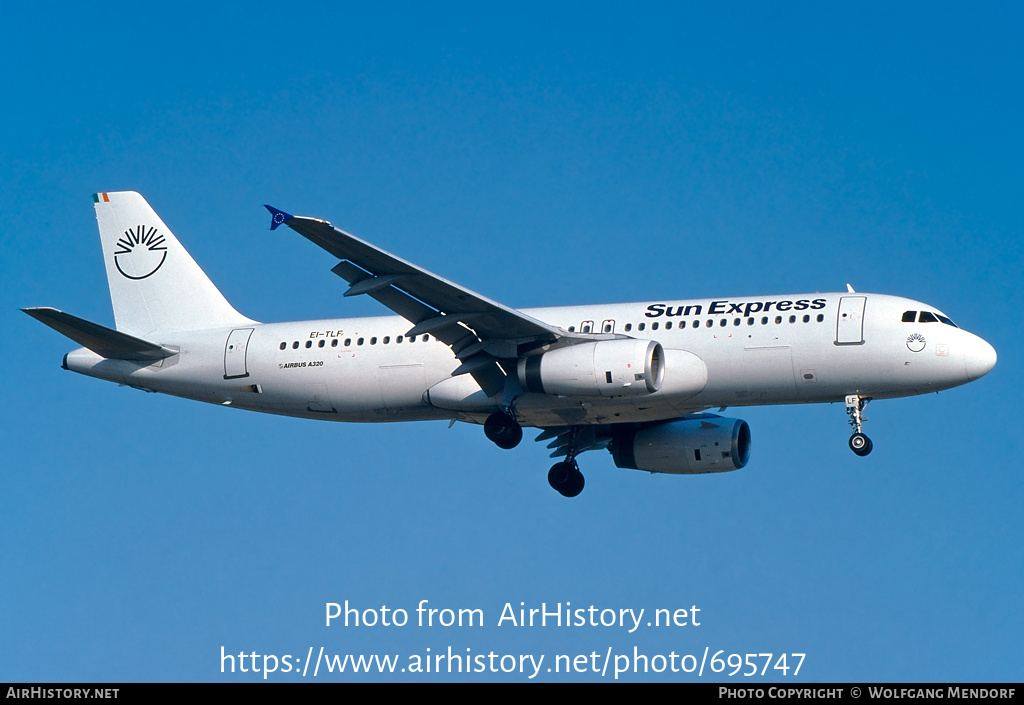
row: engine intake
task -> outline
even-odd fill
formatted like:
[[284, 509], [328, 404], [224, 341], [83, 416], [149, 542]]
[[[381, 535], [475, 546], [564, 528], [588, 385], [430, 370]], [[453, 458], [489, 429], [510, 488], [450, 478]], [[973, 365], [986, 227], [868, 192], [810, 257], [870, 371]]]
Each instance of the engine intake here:
[[724, 418], [709, 414], [654, 426], [617, 430], [610, 447], [616, 467], [661, 473], [696, 474], [731, 471], [744, 467], [749, 459], [751, 440], [749, 425], [743, 420]]
[[663, 347], [659, 342], [649, 340], [619, 339], [576, 344], [520, 359], [518, 365], [518, 379], [523, 388], [530, 392], [571, 396], [598, 397], [636, 396], [657, 392], [661, 387], [665, 372]]

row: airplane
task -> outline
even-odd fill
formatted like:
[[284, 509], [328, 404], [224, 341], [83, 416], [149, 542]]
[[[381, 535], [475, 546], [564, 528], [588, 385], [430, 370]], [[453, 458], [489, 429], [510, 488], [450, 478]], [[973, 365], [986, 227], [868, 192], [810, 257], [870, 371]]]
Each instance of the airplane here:
[[863, 430], [868, 401], [936, 392], [976, 380], [992, 369], [998, 356], [989, 342], [960, 328], [934, 306], [898, 296], [855, 292], [822, 293], [513, 309], [442, 278], [316, 218], [295, 216], [268, 205], [272, 231], [285, 224], [341, 261], [330, 270], [349, 284], [344, 296], [368, 295], [398, 315], [261, 324], [235, 311], [143, 197], [132, 191], [93, 195], [115, 321], [114, 330], [46, 306], [21, 310], [82, 346], [64, 356], [62, 368], [134, 388], [260, 412], [333, 421], [364, 422], [443, 420], [481, 424], [487, 438], [504, 450], [519, 445], [525, 427], [537, 427], [558, 460], [548, 471], [549, 485], [566, 498], [578, 495], [586, 483], [575, 458], [587, 450], [608, 449], [616, 467], [672, 474], [712, 473], [742, 469], [750, 458], [751, 432], [747, 422], [710, 413], [735, 406], [844, 402], [853, 431], [848, 444], [855, 454], [866, 457], [874, 446]]

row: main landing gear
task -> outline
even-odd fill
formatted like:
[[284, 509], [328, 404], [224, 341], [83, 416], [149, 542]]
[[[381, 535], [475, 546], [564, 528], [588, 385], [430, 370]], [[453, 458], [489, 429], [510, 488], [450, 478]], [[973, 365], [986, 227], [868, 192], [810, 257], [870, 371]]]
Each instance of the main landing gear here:
[[567, 460], [557, 463], [550, 468], [548, 475], [548, 479], [550, 486], [565, 497], [575, 497], [581, 493], [585, 484], [585, 479], [574, 458], [568, 458]]
[[[574, 457], [578, 451], [580, 431], [579, 427], [572, 427], [569, 433], [565, 459], [552, 466], [548, 474], [548, 481], [552, 488], [566, 497], [575, 497], [581, 493], [585, 484], [585, 480]], [[494, 412], [485, 420], [484, 431], [487, 438], [503, 449], [512, 449], [519, 444], [523, 436], [523, 429], [509, 411]]]
[[578, 466], [575, 457], [579, 450], [580, 432], [580, 426], [572, 426], [569, 431], [568, 441], [565, 460], [557, 463], [550, 468], [548, 475], [548, 480], [551, 487], [565, 497], [574, 497], [580, 494], [584, 488], [585, 479]]
[[850, 417], [849, 422], [854, 431], [849, 441], [849, 445], [852, 451], [859, 456], [866, 456], [872, 451], [873, 445], [871, 441], [862, 431], [863, 424], [866, 420], [863, 411], [870, 400], [855, 394], [846, 396], [847, 413]]
[[499, 447], [507, 450], [516, 447], [522, 439], [523, 435], [522, 427], [509, 412], [494, 412], [486, 420], [484, 426], [485, 436]]

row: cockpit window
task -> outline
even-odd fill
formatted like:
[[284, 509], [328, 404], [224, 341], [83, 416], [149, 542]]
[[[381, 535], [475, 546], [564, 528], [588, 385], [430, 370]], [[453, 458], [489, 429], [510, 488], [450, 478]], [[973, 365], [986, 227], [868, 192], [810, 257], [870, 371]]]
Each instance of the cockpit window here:
[[941, 322], [956, 328], [956, 324], [946, 316], [933, 312], [923, 311], [919, 312], [915, 311], [905, 311], [902, 316], [902, 322], [907, 323], [914, 323], [916, 321], [920, 323], [926, 323]]

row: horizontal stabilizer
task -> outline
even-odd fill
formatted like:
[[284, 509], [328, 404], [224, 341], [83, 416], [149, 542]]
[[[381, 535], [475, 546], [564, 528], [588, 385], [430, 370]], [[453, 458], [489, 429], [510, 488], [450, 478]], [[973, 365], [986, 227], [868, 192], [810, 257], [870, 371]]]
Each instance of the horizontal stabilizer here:
[[156, 360], [170, 357], [178, 353], [175, 350], [125, 334], [48, 307], [23, 308], [22, 311], [106, 359], [141, 360]]

